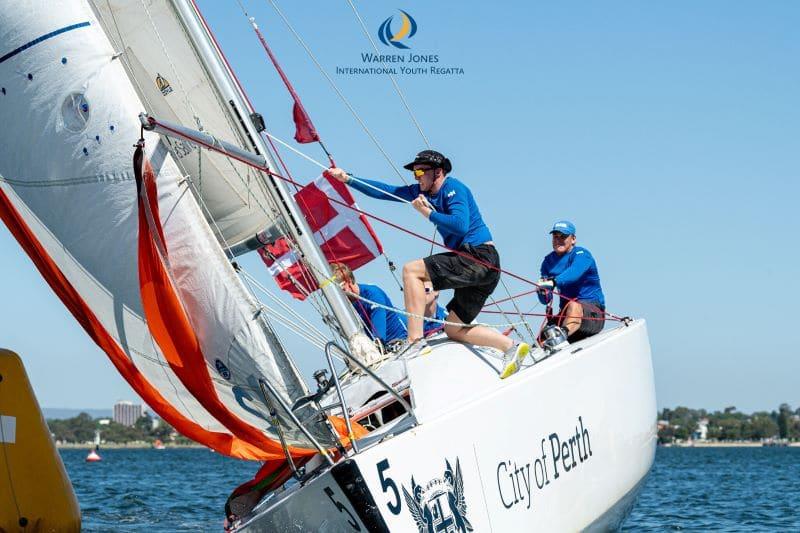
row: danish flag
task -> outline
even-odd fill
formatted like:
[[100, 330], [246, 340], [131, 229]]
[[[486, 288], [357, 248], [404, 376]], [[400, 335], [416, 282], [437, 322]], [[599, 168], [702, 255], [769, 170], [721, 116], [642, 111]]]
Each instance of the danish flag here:
[[[322, 250], [328, 261], [343, 263], [355, 270], [377, 257], [383, 252], [382, 246], [364, 215], [337, 203], [332, 203], [331, 199], [356, 207], [355, 200], [345, 185], [337, 180], [323, 175], [296, 193], [295, 200], [313, 232], [315, 240]], [[296, 250], [285, 236], [259, 250], [259, 254], [281, 289], [286, 290], [296, 299], [304, 300], [308, 294], [319, 288], [314, 276], [301, 261]]]

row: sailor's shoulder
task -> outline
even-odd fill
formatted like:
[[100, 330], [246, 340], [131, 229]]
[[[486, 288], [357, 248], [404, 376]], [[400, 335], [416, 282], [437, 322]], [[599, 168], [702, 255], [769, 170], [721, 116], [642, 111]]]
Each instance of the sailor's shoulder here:
[[543, 258], [542, 263], [542, 268], [549, 268], [556, 264], [560, 260], [560, 256], [554, 252], [550, 252]]
[[360, 291], [363, 296], [368, 297], [385, 294], [378, 286], [370, 284], [359, 283], [358, 285]]
[[593, 257], [590, 251], [584, 247], [576, 246], [573, 250], [573, 255], [577, 256], [581, 256], [591, 258]]
[[454, 177], [448, 176], [443, 185], [440, 191], [440, 195], [446, 200], [451, 200], [462, 198], [471, 197], [472, 195], [471, 191], [468, 186], [456, 178]]

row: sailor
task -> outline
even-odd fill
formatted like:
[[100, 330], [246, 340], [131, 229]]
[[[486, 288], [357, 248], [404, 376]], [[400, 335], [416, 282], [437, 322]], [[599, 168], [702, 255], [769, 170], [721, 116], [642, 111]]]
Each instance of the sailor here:
[[551, 318], [550, 323], [558, 323], [567, 333], [569, 341], [574, 342], [596, 334], [604, 328], [605, 304], [596, 262], [587, 248], [576, 246], [576, 229], [574, 224], [566, 219], [554, 223], [551, 231], [553, 252], [546, 255], [541, 265], [538, 296], [541, 303], [550, 305], [552, 298], [552, 289], [558, 290], [560, 297], [560, 308], [557, 316]]
[[458, 252], [446, 252], [415, 260], [404, 265], [403, 276], [405, 308], [408, 313], [408, 340], [421, 355], [431, 351], [424, 340], [422, 318], [425, 306], [425, 282], [430, 282], [434, 290], [454, 289], [454, 297], [447, 305], [447, 321], [463, 325], [448, 324], [444, 328], [446, 335], [453, 340], [498, 349], [504, 353], [501, 379], [516, 372], [530, 349], [528, 343], [516, 343], [496, 330], [471, 324], [499, 282], [500, 268], [499, 256], [470, 189], [462, 182], [448, 175], [452, 169], [451, 161], [438, 151], [426, 150], [418, 153], [414, 160], [403, 167], [412, 171], [417, 183], [412, 185], [396, 186], [365, 179], [352, 179], [343, 169], [333, 168], [328, 171], [331, 176], [374, 198], [393, 201], [408, 200], [420, 214], [435, 225], [447, 248]]
[[378, 286], [367, 284], [357, 284], [352, 270], [346, 265], [342, 263], [331, 263], [331, 269], [340, 286], [344, 290], [359, 316], [372, 337], [380, 341], [387, 350], [391, 350], [403, 343], [408, 334], [402, 315], [393, 310], [394, 306], [387, 294]]

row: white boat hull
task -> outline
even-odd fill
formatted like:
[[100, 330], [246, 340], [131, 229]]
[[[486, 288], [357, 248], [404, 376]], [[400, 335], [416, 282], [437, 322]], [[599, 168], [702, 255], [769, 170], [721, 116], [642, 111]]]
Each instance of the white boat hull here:
[[[569, 347], [501, 382], [495, 370], [467, 351], [442, 348], [431, 355], [407, 362], [419, 424], [364, 450], [301, 487], [297, 485], [266, 503], [240, 525], [245, 529], [271, 531], [470, 531], [503, 531], [607, 529], [616, 527], [625, 518], [653, 462], [656, 442], [656, 406], [650, 350], [644, 321], [637, 321]], [[435, 409], [421, 409], [421, 402], [434, 402], [430, 382], [421, 383], [419, 372], [426, 366], [440, 383]], [[471, 397], [447, 392], [466, 389], [476, 393]], [[472, 381], [483, 376], [485, 388]], [[436, 360], [445, 361], [444, 372]]]

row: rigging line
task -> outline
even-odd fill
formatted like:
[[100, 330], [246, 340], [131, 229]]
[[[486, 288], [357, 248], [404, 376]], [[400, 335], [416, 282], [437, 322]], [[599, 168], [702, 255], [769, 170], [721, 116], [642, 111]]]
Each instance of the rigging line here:
[[[240, 0], [236, 0], [242, 12], [250, 23], [258, 39], [291, 96], [297, 109], [299, 110], [303, 120], [310, 129], [313, 135], [311, 139], [318, 143], [321, 148], [328, 158], [332, 167], [335, 167], [335, 161], [323, 142], [300, 98], [267, 42], [259, 28], [254, 17], [250, 17]], [[296, 126], [299, 127], [296, 115], [295, 118]], [[297, 142], [309, 142], [305, 140], [301, 141]]]
[[339, 97], [383, 156], [395, 172], [406, 185], [409, 184], [404, 177], [381, 144], [330, 76], [321, 65], [309, 47], [287, 19], [274, 0], [267, 0], [299, 43], [304, 49], [319, 71], [326, 79], [334, 91]]
[[[294, 278], [288, 269], [282, 269], [296, 288], [305, 294], [311, 304], [320, 316], [327, 317], [334, 315], [332, 307], [328, 301], [321, 296], [317, 297], [313, 295], [315, 291], [310, 294]], [[287, 176], [292, 177], [289, 169], [274, 143], [272, 138], [265, 129], [261, 134], [262, 138], [266, 137], [271, 149], [274, 153]], [[281, 217], [280, 219], [284, 228], [284, 237], [291, 248], [295, 249], [298, 257], [302, 264], [308, 264], [303, 258], [302, 252], [297, 253], [297, 247], [293, 240], [285, 236], [290, 235], [289, 227]], [[328, 320], [324, 320], [330, 331], [333, 337], [340, 337], [339, 333]], [[295, 181], [293, 185], [297, 193], [301, 189]], [[301, 273], [305, 279], [308, 277], [305, 269], [301, 269]], [[278, 141], [288, 148], [293, 148], [285, 143]], [[328, 153], [321, 141], [320, 143], [325, 152]], [[309, 287], [313, 285], [306, 279]], [[277, 263], [277, 258], [273, 257], [273, 261]]]
[[[427, 148], [431, 148], [430, 143], [421, 126], [407, 101], [394, 76], [389, 70], [387, 65], [383, 61], [379, 62], [384, 66], [388, 76], [392, 83], [403, 105], [408, 113], [421, 137], [424, 141]], [[372, 46], [376, 54], [380, 57], [381, 55], [363, 20], [355, 6], [351, 0], [347, 0], [355, 15], [360, 25], [362, 30]]]
[[281, 307], [285, 312], [290, 314], [297, 322], [306, 327], [310, 337], [313, 336], [323, 344], [329, 340], [319, 329], [308, 321], [300, 314], [270, 291], [262, 284], [256, 280], [253, 276], [248, 273], [243, 274], [248, 276], [254, 284], [261, 292], [270, 297], [270, 299]]
[[[198, 194], [192, 195], [198, 200], [202, 210], [206, 212], [217, 233], [223, 244], [223, 251], [230, 261], [234, 261], [236, 257], [232, 254], [230, 246], [216, 220], [211, 213], [203, 197]], [[252, 286], [247, 279], [243, 279], [243, 285], [257, 304], [263, 306], [263, 303], [258, 299]], [[188, 185], [188, 188], [192, 188], [197, 193], [197, 190], [193, 181], [189, 176], [185, 180]], [[241, 270], [241, 266], [240, 268], [234, 270]]]
[[366, 298], [358, 294], [343, 290], [344, 293], [357, 299], [368, 303], [374, 306], [406, 316], [436, 323], [464, 328], [465, 327], [482, 326], [492, 328], [501, 328], [523, 324], [525, 322], [514, 322], [499, 324], [490, 324], [479, 322], [468, 324], [437, 319], [432, 317], [428, 317], [403, 310], [376, 302]]
[[[356, 317], [366, 332], [369, 332], [369, 335], [374, 338], [374, 336], [372, 333], [372, 323], [368, 313], [364, 313], [366, 320], [357, 312], [355, 312]], [[316, 270], [318, 275], [322, 278], [322, 274], [313, 266], [315, 265], [308, 264], [309, 269], [313, 269]], [[340, 288], [346, 295], [352, 294], [345, 290]], [[355, 304], [352, 302], [350, 304], [355, 310]], [[366, 322], [369, 321], [369, 324]], [[355, 277], [354, 280], [355, 283]]]
[[[582, 320], [593, 321], [605, 321], [603, 320], [618, 322], [624, 322], [620, 319], [601, 317], [583, 317]], [[549, 316], [545, 313], [523, 312], [520, 314], [524, 316], [535, 317], [545, 317]], [[481, 313], [496, 314], [501, 314], [504, 312], [502, 310], [498, 311], [490, 311], [486, 310]], [[560, 321], [565, 317], [559, 317]]]
[[[280, 162], [284, 169], [288, 174], [288, 170], [273, 143], [275, 141], [288, 149], [298, 155], [325, 171], [327, 167], [310, 156], [283, 141], [279, 138], [271, 134], [266, 129], [261, 134], [266, 137], [278, 157]], [[386, 261], [391, 275], [402, 291], [402, 285], [397, 278], [394, 269], [394, 265], [385, 252], [381, 253]], [[399, 200], [405, 203], [410, 203], [402, 198], [394, 196]], [[379, 190], [370, 184], [366, 183], [363, 184], [374, 189]], [[350, 176], [351, 178], [361, 182], [360, 179]], [[391, 194], [384, 191], [380, 191], [386, 194]], [[298, 190], [297, 184], [294, 189]]]
[[[354, 205], [350, 205], [334, 198], [328, 197], [331, 203], [344, 206], [365, 216], [371, 218], [400, 231], [408, 234], [426, 242], [430, 242], [450, 252], [490, 269], [507, 275], [532, 286], [539, 287], [539, 284], [521, 276], [493, 265], [462, 251], [448, 248], [446, 245], [437, 243], [420, 234], [379, 216], [362, 210]], [[228, 153], [222, 147], [207, 143], [197, 139], [189, 139], [198, 144], [205, 146], [210, 149], [220, 152], [230, 157], [288, 183], [297, 184], [295, 180], [281, 175], [271, 170], [266, 166], [260, 166], [237, 155]], [[150, 117], [150, 123], [170, 132], [175, 136], [188, 139], [185, 134]], [[553, 289], [546, 290], [568, 301], [575, 301], [578, 299], [568, 297]], [[620, 320], [624, 319], [607, 311], [603, 311], [605, 315]], [[389, 194], [382, 190], [383, 194]]]
[[322, 341], [307, 334], [304, 329], [297, 325], [291, 320], [268, 306], [262, 304], [260, 308], [274, 320], [312, 345], [317, 348], [322, 349], [328, 340]]
[[487, 304], [486, 308], [490, 305], [496, 305], [500, 303], [503, 303], [512, 299], [521, 298], [521, 297], [536, 293], [538, 292], [538, 288], [537, 288], [519, 293], [509, 297], [494, 301], [493, 303]]
[[[500, 275], [500, 282], [508, 295], [513, 306], [516, 312], [519, 316], [523, 323], [531, 338], [532, 339], [536, 339], [529, 325], [525, 320], [519, 307], [516, 301], [513, 297], [507, 285]], [[509, 319], [506, 313], [502, 313], [503, 319], [509, 320]], [[491, 303], [496, 304], [493, 298], [490, 297]], [[498, 309], [500, 309], [498, 305]]]
[[385, 252], [381, 254], [381, 255], [387, 263], [387, 267], [392, 277], [397, 284], [401, 292], [403, 291], [403, 284], [399, 281], [395, 272], [396, 271], [396, 267], [393, 262], [389, 258]]
[[[277, 142], [291, 151], [323, 170], [328, 170], [328, 167], [308, 155], [265, 130], [263, 134], [267, 136], [268, 138]], [[359, 183], [399, 202], [412, 205], [410, 201], [379, 188], [349, 173], [348, 174], [349, 178]]]
[[202, 210], [204, 210], [214, 227], [215, 232], [217, 233], [222, 241], [224, 254], [232, 261], [236, 258], [231, 251], [231, 248], [217, 222], [206, 203], [204, 198], [199, 193], [194, 183], [194, 181], [190, 176], [186, 176], [184, 180], [187, 184], [194, 192], [193, 196], [198, 200]]
[[[140, 0], [151, 26], [161, 46], [164, 56], [167, 60], [176, 78], [180, 93], [184, 102], [191, 112], [200, 131], [204, 130], [201, 119], [193, 105], [184, 86], [182, 78], [171, 57], [164, 42], [162, 37], [144, 0]], [[244, 179], [239, 171], [229, 158], [227, 161], [233, 171], [237, 176], [249, 195], [252, 195], [250, 184]], [[224, 173], [219, 173], [230, 189], [238, 196], [244, 206], [250, 206], [251, 204], [247, 199], [243, 197], [227, 178]], [[228, 113], [222, 113], [234, 133], [238, 131], [236, 127], [232, 122]], [[269, 212], [259, 201], [255, 201], [259, 208], [265, 213]], [[121, 34], [112, 11], [112, 16], [115, 26], [122, 42]], [[137, 82], [137, 86], [141, 88]], [[224, 105], [220, 106], [224, 109]]]
[[[272, 260], [274, 265], [286, 274], [293, 286], [302, 294], [307, 298], [309, 303], [328, 326], [332, 337], [341, 338], [340, 334], [326, 318], [332, 316], [332, 310], [325, 299], [315, 291], [309, 292], [301, 282], [290, 272], [288, 268], [284, 268], [275, 256], [267, 248], [266, 252]], [[306, 268], [301, 268], [301, 274], [306, 284], [310, 287], [317, 282], [312, 283], [309, 277], [311, 268], [311, 265], [304, 260], [302, 254], [298, 249], [296, 245], [291, 239], [284, 237], [291, 250], [293, 250], [298, 260]], [[280, 220], [279, 226], [281, 225], [285, 234], [289, 233], [284, 220]], [[325, 277], [320, 275], [321, 278]]]

